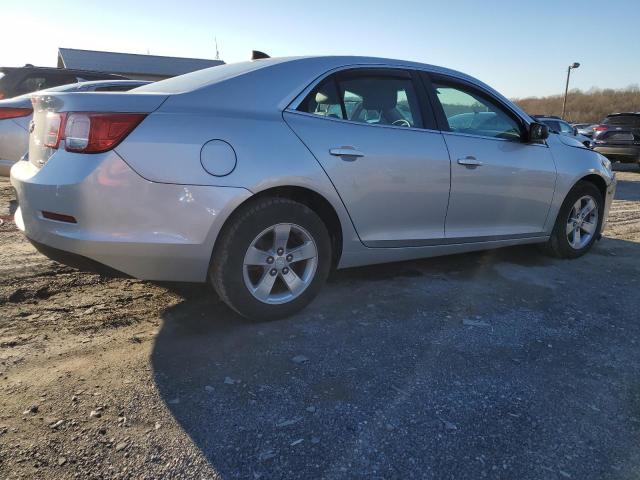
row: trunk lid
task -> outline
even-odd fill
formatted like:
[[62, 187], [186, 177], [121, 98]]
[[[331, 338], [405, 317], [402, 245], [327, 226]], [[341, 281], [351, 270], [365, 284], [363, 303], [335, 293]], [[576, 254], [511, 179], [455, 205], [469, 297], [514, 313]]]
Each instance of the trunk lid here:
[[168, 95], [125, 92], [66, 92], [46, 93], [32, 95], [31, 100], [33, 107], [33, 120], [29, 128], [30, 133], [29, 144], [29, 161], [37, 167], [42, 167], [57, 149], [48, 147], [45, 145], [53, 114], [69, 112], [131, 113], [143, 113], [148, 114], [156, 110], [166, 99]]

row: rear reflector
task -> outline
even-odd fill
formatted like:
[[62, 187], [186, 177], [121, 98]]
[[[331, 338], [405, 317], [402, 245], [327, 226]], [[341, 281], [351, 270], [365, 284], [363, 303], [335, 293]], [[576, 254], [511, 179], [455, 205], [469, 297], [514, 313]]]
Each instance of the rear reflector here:
[[91, 113], [77, 112], [67, 114], [64, 130], [65, 149], [72, 152], [97, 153], [108, 151], [116, 146], [145, 118], [147, 114], [131, 113]]
[[43, 218], [67, 223], [73, 223], [73, 224], [77, 223], [76, 219], [73, 216], [46, 211], [42, 211]]
[[13, 108], [10, 107], [6, 108], [0, 108], [0, 120], [5, 119], [17, 118], [27, 116], [31, 114], [34, 111], [30, 108]]

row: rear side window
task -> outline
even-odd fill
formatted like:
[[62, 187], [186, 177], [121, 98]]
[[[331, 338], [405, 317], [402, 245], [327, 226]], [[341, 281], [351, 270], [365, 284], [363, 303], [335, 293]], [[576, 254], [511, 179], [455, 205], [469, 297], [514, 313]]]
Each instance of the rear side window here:
[[434, 86], [438, 100], [444, 112], [450, 131], [458, 133], [515, 140], [520, 140], [521, 132], [519, 124], [504, 108], [467, 86], [454, 83], [436, 82]]
[[305, 99], [297, 109], [300, 111], [311, 113], [319, 116], [342, 119], [346, 119], [346, 112], [343, 111], [343, 105], [338, 90], [335, 78], [330, 77], [318, 85]]
[[372, 125], [390, 125], [402, 127], [424, 128], [417, 95], [411, 78], [372, 73], [368, 75], [367, 71], [340, 73], [330, 77], [318, 85], [305, 99], [297, 110], [316, 115], [335, 118]]

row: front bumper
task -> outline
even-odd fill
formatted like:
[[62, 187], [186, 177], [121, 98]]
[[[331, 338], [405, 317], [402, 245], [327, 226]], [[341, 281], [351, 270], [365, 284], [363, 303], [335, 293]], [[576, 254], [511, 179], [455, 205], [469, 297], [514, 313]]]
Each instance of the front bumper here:
[[[252, 195], [250, 191], [240, 188], [165, 184], [147, 181], [134, 172], [115, 152], [93, 155], [74, 154], [61, 151], [52, 156], [41, 169], [26, 161], [19, 161], [11, 168], [11, 182], [16, 190], [19, 207], [16, 213], [16, 224], [41, 251], [56, 260], [78, 267], [78, 256], [133, 277], [150, 280], [205, 282], [215, 239], [228, 215], [241, 203]], [[44, 211], [75, 217], [77, 224], [43, 218]]]
[[593, 150], [605, 156], [610, 159], [625, 162], [640, 162], [640, 146], [623, 146], [619, 147], [609, 146], [598, 146], [597, 144], [593, 146]]

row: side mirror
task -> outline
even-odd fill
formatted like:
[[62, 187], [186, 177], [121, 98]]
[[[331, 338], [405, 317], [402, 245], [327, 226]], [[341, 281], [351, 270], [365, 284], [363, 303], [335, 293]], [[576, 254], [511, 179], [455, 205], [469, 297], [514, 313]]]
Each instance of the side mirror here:
[[547, 126], [541, 123], [534, 122], [529, 125], [528, 140], [530, 142], [541, 141], [547, 139], [549, 135], [549, 130]]
[[573, 127], [573, 135], [576, 136], [578, 135], [578, 129], [575, 127]]

